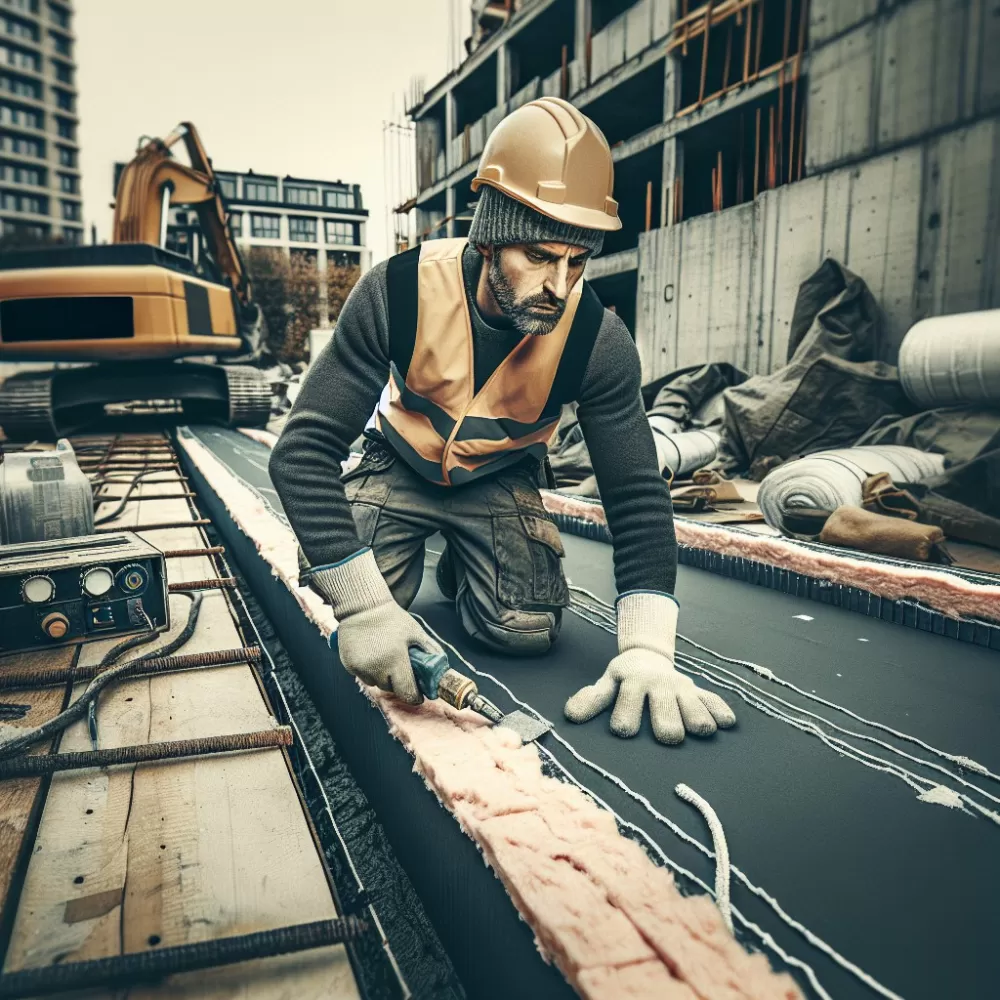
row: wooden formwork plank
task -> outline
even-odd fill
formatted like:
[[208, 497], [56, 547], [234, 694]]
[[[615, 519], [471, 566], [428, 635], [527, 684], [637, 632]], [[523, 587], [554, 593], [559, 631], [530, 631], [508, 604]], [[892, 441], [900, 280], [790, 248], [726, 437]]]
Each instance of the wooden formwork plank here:
[[[36, 811], [41, 808], [40, 796], [43, 778], [22, 778], [0, 782], [0, 928], [7, 928], [12, 920], [16, 899], [9, 898], [12, 885], [31, 845], [24, 842], [25, 838], [33, 834]], [[18, 729], [32, 729], [51, 719], [61, 710], [66, 694], [66, 684], [43, 689], [29, 690], [3, 690], [0, 701], [31, 706], [22, 719], [2, 724], [3, 739], [16, 738]], [[71, 666], [76, 650], [63, 648], [58, 650], [13, 654], [0, 658], [0, 672]], [[46, 753], [51, 749], [52, 740], [33, 748], [33, 753]]]
[[[336, 916], [336, 909], [312, 832], [280, 749], [243, 754], [58, 774], [53, 777], [26, 877], [5, 966], [13, 970], [207, 940]], [[251, 669], [244, 665], [135, 678], [107, 689], [97, 710], [100, 748], [259, 730], [275, 724]], [[311, 953], [173, 977], [163, 987], [174, 998], [246, 997], [351, 998], [359, 996], [345, 947], [337, 945]], [[190, 653], [240, 646], [241, 641], [228, 599], [222, 591], [205, 592], [197, 629], [182, 651]], [[127, 529], [142, 523], [186, 520], [192, 516], [186, 501], [179, 499], [130, 504], [112, 524]], [[208, 557], [167, 560], [170, 582], [185, 582], [217, 575]], [[199, 548], [207, 543], [195, 526], [143, 534], [160, 548]], [[88, 726], [82, 721], [63, 733], [61, 751], [90, 750]], [[180, 594], [171, 596], [171, 637], [183, 628], [191, 602]], [[91, 642], [81, 649], [81, 664], [96, 663], [114, 642]], [[129, 998], [163, 996], [160, 987], [129, 990]], [[156, 476], [138, 486], [138, 491], [164, 492]]]

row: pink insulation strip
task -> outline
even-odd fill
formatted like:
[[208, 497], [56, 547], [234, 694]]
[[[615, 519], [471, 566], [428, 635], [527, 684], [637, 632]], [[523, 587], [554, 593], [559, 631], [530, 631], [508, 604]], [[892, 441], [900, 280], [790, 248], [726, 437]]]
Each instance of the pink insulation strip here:
[[[862, 589], [878, 596], [894, 600], [916, 600], [949, 616], [1000, 620], [1000, 588], [972, 583], [948, 573], [869, 562], [834, 553], [818, 552], [775, 537], [732, 532], [722, 528], [700, 524], [678, 518], [674, 521], [677, 540], [682, 545], [777, 566], [810, 577]], [[570, 516], [607, 526], [603, 506], [543, 490], [543, 502], [550, 512]]]
[[[478, 846], [533, 932], [541, 955], [556, 965], [582, 998], [595, 1000], [801, 1000], [802, 995], [789, 975], [773, 973], [764, 955], [747, 953], [728, 931], [709, 896], [682, 897], [669, 871], [654, 864], [638, 844], [620, 835], [614, 817], [577, 788], [543, 774], [537, 747], [467, 711], [460, 713], [435, 700], [412, 708], [380, 691], [361, 687], [379, 709], [393, 734], [413, 756], [415, 770]], [[219, 496], [238, 525], [325, 635], [337, 627], [331, 611], [310, 589], [298, 587], [295, 545], [292, 533], [200, 443], [182, 435], [179, 442]]]

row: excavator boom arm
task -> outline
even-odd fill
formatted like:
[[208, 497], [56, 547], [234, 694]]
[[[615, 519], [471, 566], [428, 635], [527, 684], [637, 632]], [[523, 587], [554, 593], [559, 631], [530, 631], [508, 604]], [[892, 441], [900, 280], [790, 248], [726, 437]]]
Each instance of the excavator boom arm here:
[[[226, 281], [244, 305], [250, 302], [250, 287], [243, 261], [226, 225], [227, 215], [213, 168], [194, 125], [185, 121], [164, 139], [150, 139], [141, 145], [136, 155], [122, 172], [117, 189], [112, 242], [163, 245], [166, 233], [167, 209], [172, 206], [190, 205], [197, 213], [206, 244]], [[179, 141], [183, 141], [192, 166], [186, 166], [175, 160], [169, 148]]]

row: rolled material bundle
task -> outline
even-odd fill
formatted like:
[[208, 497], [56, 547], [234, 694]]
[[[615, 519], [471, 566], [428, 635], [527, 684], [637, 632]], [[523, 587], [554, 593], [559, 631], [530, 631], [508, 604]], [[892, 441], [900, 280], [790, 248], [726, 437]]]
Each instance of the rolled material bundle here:
[[898, 363], [899, 377], [905, 393], [914, 404], [927, 409], [950, 405], [973, 404], [1000, 404], [1000, 309], [928, 318], [917, 322], [907, 333], [900, 347]]
[[783, 465], [768, 474], [760, 485], [757, 502], [768, 524], [786, 534], [793, 534], [785, 520], [800, 510], [818, 510], [833, 511], [842, 506], [862, 507], [863, 484], [871, 476], [882, 473], [888, 474], [895, 485], [924, 483], [942, 474], [945, 467], [944, 456], [902, 446], [886, 445], [858, 447], [821, 452]]
[[669, 417], [654, 416], [648, 417], [653, 433], [660, 471], [665, 474], [669, 473], [675, 477], [688, 474], [711, 463], [717, 456], [721, 435], [719, 431], [710, 429], [692, 430], [674, 433], [668, 429], [670, 425], [677, 426]]

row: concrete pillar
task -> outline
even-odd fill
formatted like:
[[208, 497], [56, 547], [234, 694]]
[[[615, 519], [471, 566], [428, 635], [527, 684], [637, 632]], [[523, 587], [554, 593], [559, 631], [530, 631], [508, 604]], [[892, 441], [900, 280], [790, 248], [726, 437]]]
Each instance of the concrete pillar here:
[[497, 50], [496, 54], [497, 64], [497, 90], [496, 103], [498, 107], [505, 107], [510, 94], [509, 50], [506, 44], [502, 44]]
[[674, 218], [674, 199], [673, 195], [675, 178], [682, 175], [682, 150], [676, 138], [672, 138], [664, 141], [662, 167], [662, 181], [660, 221], [660, 227], [673, 224]]
[[330, 325], [327, 273], [327, 254], [325, 244], [324, 221], [320, 219], [317, 224], [318, 228], [318, 240], [317, 265], [319, 273], [318, 290], [318, 303], [319, 325], [320, 329], [328, 329]]
[[453, 162], [452, 151], [452, 140], [456, 133], [456, 109], [454, 93], [450, 91], [445, 96], [445, 167], [446, 175], [451, 173], [459, 165]]
[[576, 0], [575, 7], [574, 46], [575, 57], [580, 67], [580, 77], [583, 87], [589, 86], [589, 78], [587, 62], [587, 42], [590, 31], [591, 23], [592, 0]]
[[454, 187], [449, 186], [446, 190], [446, 206], [445, 215], [448, 219], [446, 230], [446, 236], [449, 238], [454, 238], [456, 234], [456, 230], [454, 216], [456, 213], [456, 193]]
[[[661, 227], [673, 223], [674, 208], [673, 199], [674, 181], [681, 171], [681, 164], [677, 161], [681, 148], [676, 137], [664, 141], [662, 168], [662, 180], [660, 222]], [[672, 55], [667, 55], [665, 65], [663, 112], [663, 120], [668, 121], [674, 117], [679, 99], [680, 67], [678, 59]]]

